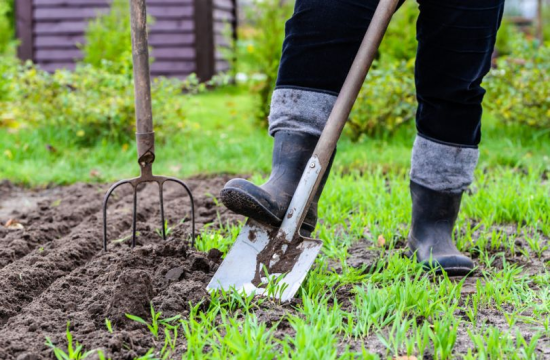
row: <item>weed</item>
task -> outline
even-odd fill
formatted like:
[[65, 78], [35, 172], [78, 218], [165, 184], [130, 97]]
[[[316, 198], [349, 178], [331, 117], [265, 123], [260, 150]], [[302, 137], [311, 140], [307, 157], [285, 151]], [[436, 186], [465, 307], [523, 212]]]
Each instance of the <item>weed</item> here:
[[162, 312], [155, 312], [152, 302], [150, 306], [151, 316], [151, 323], [146, 322], [143, 318], [130, 314], [125, 314], [127, 318], [142, 324], [146, 325], [149, 330], [153, 335], [155, 339], [158, 339], [159, 331], [161, 325], [169, 326], [173, 322], [179, 319], [182, 315], [178, 315], [165, 319], [160, 319]]
[[112, 324], [110, 320], [107, 317], [105, 320], [106, 327], [110, 334], [111, 333], [112, 335], [113, 331]]
[[76, 341], [75, 341], [73, 345], [73, 337], [70, 331], [70, 322], [67, 322], [66, 334], [67, 344], [67, 352], [66, 352], [52, 343], [51, 339], [47, 337], [45, 344], [50, 348], [51, 348], [57, 360], [81, 360], [85, 359], [91, 355], [95, 352], [94, 350], [90, 351], [84, 351], [83, 346]]
[[433, 322], [433, 330], [429, 334], [433, 344], [434, 350], [434, 357], [437, 359], [450, 359], [457, 339], [459, 320], [454, 317], [454, 308], [449, 308], [443, 316]]
[[[168, 226], [168, 220], [165, 220], [164, 224], [163, 224], [166, 237], [170, 237], [169, 236], [172, 232], [173, 229], [172, 228]], [[163, 234], [162, 229], [158, 228], [154, 230], [156, 231], [156, 232], [159, 237], [163, 238]]]
[[247, 294], [244, 290], [232, 289], [226, 290], [221, 289], [211, 292], [211, 298], [210, 307], [220, 310], [224, 309], [230, 312], [234, 312], [238, 310], [247, 313], [260, 306], [266, 299], [259, 297], [255, 293]]
[[[386, 337], [380, 334], [377, 335], [381, 343], [385, 346], [387, 350], [394, 358], [404, 354], [409, 355], [413, 355], [414, 349], [414, 342], [407, 342], [408, 334], [409, 331], [412, 327], [414, 320], [403, 319], [402, 314], [398, 313], [394, 319], [393, 324]], [[379, 330], [383, 330], [380, 327]]]
[[[132, 239], [132, 234], [130, 234], [128, 235], [123, 237], [115, 240], [112, 240], [113, 243], [122, 243], [131, 239]], [[138, 237], [140, 236], [140, 232], [138, 231], [136, 231], [136, 237]]]

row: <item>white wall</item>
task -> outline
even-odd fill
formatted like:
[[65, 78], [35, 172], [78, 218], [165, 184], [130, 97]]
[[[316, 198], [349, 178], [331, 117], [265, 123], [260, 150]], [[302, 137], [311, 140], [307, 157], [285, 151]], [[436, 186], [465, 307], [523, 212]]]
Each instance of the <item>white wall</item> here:
[[[537, 0], [506, 0], [505, 5], [507, 15], [516, 16], [522, 16], [531, 19], [535, 18], [537, 13]], [[546, 1], [546, 6], [548, 6], [548, 1]]]

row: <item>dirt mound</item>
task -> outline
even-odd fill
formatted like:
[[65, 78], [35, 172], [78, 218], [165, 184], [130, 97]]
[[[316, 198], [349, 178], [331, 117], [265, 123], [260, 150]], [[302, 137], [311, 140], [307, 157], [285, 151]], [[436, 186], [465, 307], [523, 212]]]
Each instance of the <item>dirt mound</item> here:
[[[15, 218], [25, 229], [17, 230], [0, 229], [0, 345], [0, 359], [31, 359], [52, 358], [51, 352], [45, 344], [46, 337], [59, 344], [64, 344], [67, 321], [75, 338], [88, 349], [107, 348], [108, 355], [115, 359], [131, 358], [146, 351], [153, 346], [151, 338], [144, 326], [128, 319], [126, 313], [146, 318], [150, 317], [150, 304], [165, 317], [188, 313], [190, 305], [207, 306], [208, 299], [205, 287], [221, 260], [219, 252], [213, 251], [207, 255], [189, 248], [186, 242], [190, 234], [189, 201], [180, 187], [170, 184], [165, 186], [165, 212], [171, 230], [168, 241], [163, 241], [157, 233], [160, 227], [158, 191], [154, 185], [143, 187], [138, 194], [138, 246], [132, 251], [129, 246], [129, 234], [131, 226], [132, 194], [131, 188], [124, 188], [116, 192], [109, 205], [109, 252], [102, 252], [101, 202], [106, 186], [78, 184], [64, 188], [51, 189], [30, 195], [4, 181], [0, 186], [0, 221], [4, 224], [8, 218]], [[198, 231], [207, 223], [212, 227], [242, 219], [218, 206], [210, 194], [217, 194], [227, 178], [189, 180], [188, 184], [195, 195]], [[8, 207], [15, 202], [14, 197], [32, 197], [39, 200], [23, 212]], [[105, 318], [110, 320], [116, 331], [116, 337], [106, 332]]]

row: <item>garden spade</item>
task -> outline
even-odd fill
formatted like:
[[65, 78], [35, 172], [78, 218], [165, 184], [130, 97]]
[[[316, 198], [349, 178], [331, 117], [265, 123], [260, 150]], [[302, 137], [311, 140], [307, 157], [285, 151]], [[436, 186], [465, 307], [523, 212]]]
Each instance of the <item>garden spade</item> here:
[[299, 230], [336, 147], [337, 142], [376, 54], [391, 18], [397, 7], [398, 0], [381, 0], [378, 6], [324, 129], [292, 199], [280, 228], [276, 228], [249, 219], [241, 230], [234, 244], [215, 274], [208, 286], [208, 290], [222, 289], [226, 290], [243, 291], [247, 294], [265, 295], [286, 302], [293, 298], [306, 276], [322, 246], [322, 241], [301, 236]]
[[130, 184], [133, 188], [133, 203], [132, 248], [136, 245], [137, 189], [141, 183], [153, 182], [158, 184], [159, 190], [161, 225], [163, 239], [166, 240], [166, 229], [164, 216], [163, 193], [163, 187], [165, 182], [174, 182], [181, 185], [190, 197], [191, 207], [192, 235], [192, 242], [194, 242], [195, 234], [195, 226], [194, 203], [191, 191], [185, 183], [177, 178], [153, 175], [152, 166], [155, 159], [154, 136], [152, 114], [149, 63], [149, 55], [147, 35], [147, 16], [145, 0], [130, 0], [132, 49], [135, 98], [136, 130], [136, 137], [138, 161], [141, 171], [140, 177], [122, 180], [111, 186], [104, 199], [103, 208], [103, 246], [107, 251], [107, 206], [108, 200], [114, 190], [121, 185]]

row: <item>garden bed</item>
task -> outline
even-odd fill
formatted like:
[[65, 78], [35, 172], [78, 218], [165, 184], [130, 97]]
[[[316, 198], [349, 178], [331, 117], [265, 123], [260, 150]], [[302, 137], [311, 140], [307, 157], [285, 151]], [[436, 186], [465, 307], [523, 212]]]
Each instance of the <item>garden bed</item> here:
[[[71, 321], [70, 329], [75, 338], [88, 349], [104, 348], [112, 358], [131, 358], [145, 352], [154, 345], [146, 327], [127, 318], [126, 313], [150, 319], [150, 301], [157, 311], [162, 311], [164, 316], [188, 313], [190, 304], [207, 303], [206, 285], [219, 263], [221, 254], [215, 250], [205, 253], [190, 249], [185, 242], [190, 233], [190, 221], [178, 222], [182, 219], [189, 219], [189, 202], [181, 188], [167, 183], [165, 194], [165, 209], [169, 224], [175, 224], [166, 243], [156, 232], [160, 227], [158, 199], [156, 186], [148, 186], [139, 192], [138, 245], [134, 251], [130, 249], [128, 236], [131, 225], [132, 196], [130, 187], [118, 192], [109, 205], [109, 247], [108, 253], [102, 251], [101, 203], [106, 186], [78, 184], [72, 186], [35, 191], [25, 191], [5, 182], [0, 187], [0, 213], [4, 224], [9, 218], [16, 219], [19, 225], [12, 223], [10, 228], [0, 228], [0, 345], [0, 359], [32, 359], [52, 356], [51, 351], [45, 344], [47, 336], [56, 344], [66, 344], [66, 322]], [[198, 229], [207, 224], [223, 222], [236, 222], [239, 218], [216, 205], [209, 193], [216, 194], [227, 178], [189, 180], [196, 199]], [[105, 318], [110, 320], [116, 332], [113, 336], [106, 329]]]
[[[101, 349], [109, 359], [133, 359], [154, 348], [158, 357], [165, 341], [163, 332], [156, 339], [145, 325], [129, 319], [125, 314], [132, 314], [151, 322], [150, 305], [165, 318], [177, 316], [188, 320], [192, 306], [198, 306], [199, 313], [208, 310], [211, 299], [204, 289], [221, 261], [221, 253], [215, 249], [203, 252], [190, 248], [185, 241], [190, 233], [189, 202], [181, 188], [167, 184], [165, 194], [165, 207], [170, 231], [168, 241], [163, 241], [160, 236], [159, 205], [156, 186], [148, 186], [138, 191], [138, 246], [133, 250], [129, 249], [131, 223], [132, 193], [128, 187], [116, 192], [109, 205], [109, 252], [102, 251], [101, 204], [107, 185], [78, 184], [41, 190], [25, 190], [3, 181], [0, 186], [0, 220], [3, 224], [13, 218], [9, 228], [0, 226], [0, 359], [24, 359], [55, 358], [52, 349], [46, 345], [47, 337], [62, 350], [67, 348], [67, 321], [73, 338], [87, 350]], [[337, 283], [326, 288], [336, 295], [327, 302], [320, 303], [313, 312], [307, 302], [316, 300], [300, 297], [287, 306], [268, 301], [243, 306], [224, 305], [242, 323], [236, 330], [249, 325], [250, 315], [271, 330], [269, 344], [275, 340], [290, 343], [302, 331], [291, 318], [299, 318], [313, 326], [333, 326], [316, 318], [328, 311], [338, 312], [339, 334], [333, 350], [340, 355], [361, 354], [362, 347], [383, 357], [387, 350], [380, 337], [397, 336], [391, 324], [383, 326], [383, 330], [352, 337], [363, 319], [358, 292], [365, 291], [365, 301], [375, 302], [386, 296], [374, 285], [364, 282], [363, 289], [349, 282], [350, 268], [360, 269], [373, 278], [383, 273], [393, 254], [401, 252], [405, 241], [399, 240], [395, 248], [384, 253], [368, 239], [371, 235], [367, 234], [347, 248], [346, 270], [340, 261], [328, 258], [326, 269], [314, 275], [322, 279], [324, 271], [339, 276], [349, 285]], [[483, 265], [459, 287], [460, 306], [450, 315], [460, 319], [453, 354], [467, 354], [473, 344], [468, 332], [473, 326], [463, 309], [474, 309], [464, 302], [486, 284], [482, 271], [499, 271], [514, 264], [521, 266], [521, 274], [540, 275], [550, 258], [547, 251], [540, 257], [526, 260], [505, 250], [506, 259], [497, 257], [490, 270]], [[212, 231], [244, 219], [227, 211], [215, 198], [228, 177], [196, 178], [188, 181], [195, 196], [198, 231]], [[506, 314], [518, 311], [509, 305], [499, 308], [479, 305], [476, 320], [480, 327], [488, 326], [505, 331], [518, 331], [528, 343], [535, 334], [534, 327], [519, 320], [510, 326]], [[544, 336], [535, 344], [537, 358], [550, 358], [550, 340]], [[179, 358], [190, 349], [182, 334], [169, 358]], [[422, 298], [420, 294], [406, 294], [408, 286], [399, 275], [394, 281], [403, 288], [402, 296]], [[215, 315], [205, 329], [223, 326], [228, 320]], [[428, 275], [414, 280], [429, 287], [438, 282]], [[512, 226], [495, 229], [500, 232], [513, 233], [518, 230]], [[528, 248], [520, 236], [516, 242], [517, 248]], [[440, 283], [450, 289], [461, 279], [451, 279], [451, 283]], [[286, 345], [273, 345], [286, 354]], [[498, 254], [503, 249], [496, 249], [488, 255]], [[208, 346], [194, 351], [210, 351]], [[351, 320], [352, 327], [344, 325]], [[226, 328], [219, 333], [225, 336]], [[351, 314], [348, 319], [341, 314]]]

